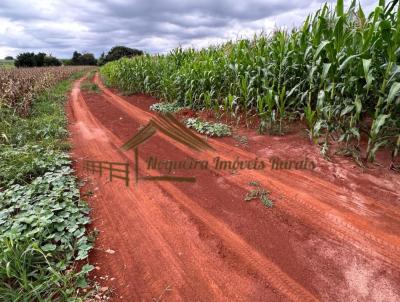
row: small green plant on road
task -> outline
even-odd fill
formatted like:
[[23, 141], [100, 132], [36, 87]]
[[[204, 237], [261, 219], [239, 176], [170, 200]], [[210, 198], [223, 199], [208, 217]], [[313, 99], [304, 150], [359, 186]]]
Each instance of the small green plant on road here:
[[259, 199], [266, 207], [271, 208], [273, 207], [273, 203], [271, 199], [270, 198], [270, 192], [265, 189], [261, 186], [259, 182], [255, 181], [251, 181], [250, 183], [249, 181], [249, 185], [253, 187], [255, 189], [250, 190], [246, 195], [244, 199], [247, 202], [249, 202], [256, 199]]
[[97, 84], [91, 82], [87, 80], [88, 81], [84, 81], [81, 85], [81, 90], [96, 93], [100, 93], [101, 91]]

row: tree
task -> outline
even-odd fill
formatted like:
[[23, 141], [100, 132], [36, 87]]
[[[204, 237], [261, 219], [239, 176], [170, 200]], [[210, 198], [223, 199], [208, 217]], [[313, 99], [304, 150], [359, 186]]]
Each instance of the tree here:
[[143, 55], [143, 51], [141, 50], [131, 48], [123, 46], [115, 46], [108, 52], [104, 59], [104, 62], [108, 62], [117, 60], [124, 57], [131, 57], [141, 55]]
[[15, 61], [14, 63], [16, 67], [32, 67], [36, 66], [35, 55], [36, 54], [32, 53], [26, 52], [27, 53], [22, 53], [17, 56]]
[[15, 59], [11, 56], [7, 56], [6, 55], [5, 60], [13, 60]]
[[42, 66], [61, 66], [62, 64], [62, 62], [56, 58], [50, 55], [46, 55], [48, 56], [45, 56], [43, 63], [44, 65]]
[[73, 54], [71, 61], [71, 65], [80, 65], [80, 57], [83, 55], [79, 53], [80, 52], [74, 51]]
[[39, 67], [43, 67], [44, 65], [44, 63], [46, 55], [47, 54], [43, 53], [39, 52], [39, 53], [35, 55], [35, 65], [33, 66]]
[[54, 66], [60, 66], [61, 62], [56, 58], [50, 55], [46, 55], [45, 53], [40, 53], [36, 54], [27, 52], [28, 53], [22, 53], [18, 55], [14, 63], [16, 67], [33, 67]]
[[98, 60], [98, 65], [101, 66], [105, 64], [105, 55], [103, 51]]
[[90, 53], [86, 53], [82, 55], [80, 59], [82, 64], [80, 65], [97, 65], [97, 61], [94, 56], [94, 55]]
[[72, 64], [72, 59], [60, 59], [60, 60], [62, 64], [62, 65], [67, 66], [73, 65]]
[[90, 53], [86, 53], [82, 54], [76, 51], [74, 51], [71, 61], [71, 65], [97, 65], [97, 61], [94, 56], [94, 55]]

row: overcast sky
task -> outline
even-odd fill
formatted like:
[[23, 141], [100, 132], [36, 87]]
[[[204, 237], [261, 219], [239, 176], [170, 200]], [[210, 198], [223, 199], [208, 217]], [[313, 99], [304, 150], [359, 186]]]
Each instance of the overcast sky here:
[[[14, 56], [21, 52], [29, 51], [50, 53], [61, 58], [70, 58], [74, 50], [95, 53], [97, 57], [102, 51], [108, 51], [113, 45], [123, 45], [141, 49], [149, 53], [166, 52], [180, 45], [184, 47], [201, 47], [240, 37], [248, 37], [263, 30], [267, 32], [277, 27], [290, 27], [300, 25], [307, 15], [319, 8], [324, 1], [320, 0], [297, 0], [293, 1], [281, 0], [144, 0], [62, 0], [0, 0], [0, 59], [9, 54]], [[377, 0], [360, 0], [368, 12], [377, 4]]]

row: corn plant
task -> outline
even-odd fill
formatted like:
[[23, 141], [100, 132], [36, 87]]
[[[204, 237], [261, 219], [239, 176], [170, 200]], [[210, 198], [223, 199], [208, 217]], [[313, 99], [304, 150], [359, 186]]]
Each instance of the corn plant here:
[[242, 116], [248, 126], [248, 118], [256, 114], [260, 119], [260, 128], [278, 127], [280, 134], [287, 121], [304, 116], [313, 142], [322, 144], [325, 154], [333, 141], [344, 145], [348, 148], [358, 148], [363, 133], [359, 129], [366, 129], [368, 144], [366, 158], [373, 161], [379, 149], [385, 147], [391, 149], [394, 156], [398, 156], [398, 139], [400, 132], [400, 16], [399, 0], [386, 1], [381, 0], [369, 16], [355, 0], [346, 8], [343, 0], [338, 0], [334, 9], [326, 4], [307, 18], [300, 27], [289, 31], [279, 29], [268, 34], [262, 33], [252, 38], [233, 41], [199, 50], [178, 48], [165, 55], [144, 56], [107, 63], [101, 70], [103, 77], [111, 84], [129, 92], [145, 92], [165, 101], [188, 105], [195, 109], [209, 108], [215, 110], [223, 110], [239, 123]]

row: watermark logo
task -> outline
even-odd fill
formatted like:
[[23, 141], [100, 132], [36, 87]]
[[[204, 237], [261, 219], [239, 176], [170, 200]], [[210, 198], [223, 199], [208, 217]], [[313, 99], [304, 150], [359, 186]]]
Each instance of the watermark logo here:
[[[233, 160], [226, 160], [220, 156], [213, 157], [212, 161], [187, 158], [180, 160], [171, 160], [161, 159], [156, 156], [151, 155], [146, 160], [146, 167], [148, 171], [153, 170], [159, 171], [160, 176], [139, 176], [139, 147], [143, 144], [158, 132], [163, 134], [195, 151], [214, 151], [213, 147], [182, 124], [171, 114], [166, 114], [153, 117], [146, 126], [124, 144], [121, 149], [125, 151], [129, 151], [133, 150], [134, 160], [134, 176], [136, 186], [140, 180], [151, 181], [162, 181], [185, 182], [194, 183], [197, 179], [192, 176], [179, 176], [171, 175], [172, 172], [183, 170], [205, 170], [212, 169], [218, 171], [228, 171], [232, 173], [242, 170], [264, 170], [267, 166], [266, 162], [262, 159], [257, 158], [243, 160], [238, 156]], [[92, 173], [99, 173], [101, 176], [105, 174], [109, 176], [110, 182], [114, 178], [121, 179], [125, 181], [126, 186], [129, 186], [130, 176], [130, 168], [128, 163], [122, 163], [102, 161], [85, 161], [85, 168]], [[306, 158], [298, 160], [285, 160], [274, 156], [269, 159], [271, 170], [314, 170], [316, 167], [316, 163]]]
[[[171, 114], [167, 113], [168, 114], [153, 117], [146, 126], [142, 128], [139, 132], [125, 143], [121, 148], [122, 150], [127, 151], [134, 150], [134, 173], [136, 186], [140, 180], [190, 182], [196, 182], [196, 177], [187, 177], [167, 175], [153, 176], [139, 176], [139, 146], [143, 144], [153, 136], [158, 131], [178, 142], [196, 151], [214, 150], [210, 145], [183, 125]], [[128, 163], [116, 163], [97, 161], [85, 161], [85, 167], [89, 172], [103, 174], [104, 171], [107, 171], [110, 178], [119, 178], [125, 180], [126, 185], [129, 186], [129, 167]], [[153, 161], [151, 157], [149, 161]], [[151, 163], [147, 165], [152, 166]]]
[[171, 114], [160, 115], [151, 119], [149, 123], [143, 128], [133, 137], [126, 142], [121, 148], [126, 151], [134, 149], [135, 171], [135, 182], [138, 183], [139, 179], [145, 180], [162, 181], [196, 182], [194, 177], [183, 177], [167, 175], [157, 176], [149, 176], [139, 177], [139, 151], [138, 147], [149, 139], [158, 131], [192, 149], [197, 151], [212, 150], [214, 149], [206, 142], [184, 126]]
[[125, 181], [126, 186], [129, 186], [129, 163], [121, 163], [101, 161], [92, 161], [86, 160], [84, 163], [84, 168], [89, 172], [93, 173], [97, 173], [101, 176], [104, 174], [108, 174], [110, 181], [111, 181], [115, 178], [126, 180]]

